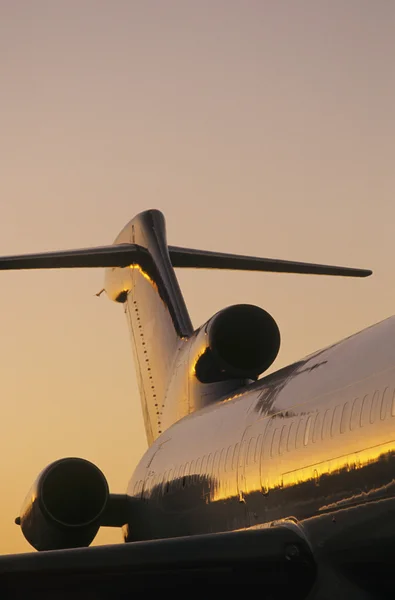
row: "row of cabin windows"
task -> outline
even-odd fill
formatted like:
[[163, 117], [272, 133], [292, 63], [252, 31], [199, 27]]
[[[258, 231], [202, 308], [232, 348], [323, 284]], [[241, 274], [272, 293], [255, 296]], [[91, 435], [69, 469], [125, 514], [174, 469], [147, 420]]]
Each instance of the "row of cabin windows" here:
[[327, 409], [324, 413], [318, 412], [314, 415], [303, 417], [296, 421], [274, 430], [271, 440], [270, 455], [282, 454], [285, 450], [289, 451], [295, 448], [299, 448], [303, 445], [332, 437], [338, 434], [374, 423], [377, 419], [384, 420], [388, 415], [395, 416], [395, 390], [391, 400], [390, 390], [387, 386], [381, 394], [377, 389], [373, 394], [367, 394], [363, 397], [357, 397], [353, 401]]
[[[270, 436], [266, 437], [270, 445], [270, 457], [304, 446], [310, 442], [314, 443], [347, 431], [362, 427], [369, 423], [373, 424], [379, 416], [383, 421], [389, 414], [395, 418], [395, 390], [393, 393], [390, 406], [390, 391], [387, 386], [381, 394], [377, 389], [373, 395], [367, 393], [363, 398], [357, 397], [351, 402], [328, 409], [323, 413], [319, 412], [292, 422], [274, 430], [270, 444]], [[207, 455], [165, 472], [154, 477], [150, 484], [150, 488], [160, 485], [164, 486], [165, 491], [169, 491], [170, 482], [173, 480], [174, 489], [186, 487], [199, 482], [200, 478], [210, 473], [213, 477], [218, 476], [220, 471], [231, 472], [236, 470], [238, 460], [239, 442], [224, 449]], [[246, 450], [246, 441], [244, 441], [240, 454], [240, 464], [251, 465], [258, 462], [260, 458], [263, 433], [250, 439]], [[142, 492], [142, 481], [135, 483], [134, 494]], [[269, 445], [265, 450], [265, 455], [269, 449]]]
[[[219, 475], [219, 472], [231, 472], [236, 470], [239, 456], [239, 449], [240, 443], [230, 446], [226, 449], [209, 454], [180, 466], [154, 477], [150, 484], [151, 489], [158, 485], [163, 485], [165, 493], [170, 491], [170, 485], [173, 490], [189, 486], [199, 482], [201, 477], [207, 476], [209, 474], [214, 477]], [[248, 465], [259, 461], [260, 453], [260, 446], [262, 439], [262, 434], [256, 438], [252, 438], [249, 441], [246, 459]], [[137, 482], [135, 494], [137, 492]]]
[[[193, 483], [198, 481], [200, 477], [209, 474], [215, 476], [222, 472], [231, 472], [236, 470], [239, 454], [239, 448], [240, 444], [236, 442], [235, 446], [229, 446], [226, 450], [223, 449], [207, 456], [205, 455], [202, 459], [198, 458], [197, 460], [180, 467], [177, 480], [180, 481], [183, 479], [183, 486], [188, 485], [188, 482]], [[256, 444], [256, 438], [252, 438], [249, 442], [248, 450], [246, 459], [248, 463], [258, 462], [259, 458], [259, 444]], [[170, 481], [174, 474], [172, 469], [163, 476], [163, 483]], [[259, 435], [258, 440], [262, 440], [262, 435]]]
[[164, 473], [154, 477], [150, 484], [151, 489], [158, 485], [163, 485], [165, 493], [170, 491], [170, 485], [173, 490], [189, 486], [199, 482], [201, 477], [206, 476], [209, 472], [213, 476], [218, 475], [220, 471], [230, 472], [235, 470], [237, 466], [239, 443], [234, 446], [230, 446], [226, 449], [209, 454], [180, 466], [169, 470]]

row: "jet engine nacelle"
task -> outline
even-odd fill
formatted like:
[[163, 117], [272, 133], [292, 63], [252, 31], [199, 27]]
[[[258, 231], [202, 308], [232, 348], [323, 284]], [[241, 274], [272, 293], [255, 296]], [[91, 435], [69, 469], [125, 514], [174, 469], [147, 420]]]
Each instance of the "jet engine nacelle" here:
[[198, 332], [191, 358], [193, 362], [195, 374], [198, 380], [203, 383], [211, 383], [228, 379], [255, 379], [271, 365], [277, 356], [280, 346], [280, 334], [278, 326], [271, 315], [263, 309], [253, 305], [241, 304], [228, 307], [214, 315]]
[[105, 476], [94, 464], [86, 460], [78, 458], [64, 458], [50, 464], [38, 476], [23, 504], [18, 522], [25, 537], [32, 546], [40, 551], [88, 546], [93, 540], [100, 526], [100, 518], [106, 506], [109, 495], [109, 489]]

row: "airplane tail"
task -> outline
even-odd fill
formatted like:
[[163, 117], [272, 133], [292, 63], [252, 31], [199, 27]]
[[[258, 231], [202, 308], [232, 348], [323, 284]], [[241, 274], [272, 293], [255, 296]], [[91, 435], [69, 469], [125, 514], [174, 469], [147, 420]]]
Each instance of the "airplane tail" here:
[[177, 355], [193, 332], [193, 327], [173, 268], [208, 268], [364, 277], [370, 275], [371, 271], [367, 270], [244, 256], [168, 246], [166, 240], [165, 221], [162, 213], [156, 210], [148, 210], [138, 215], [129, 222], [117, 237], [113, 245], [91, 248], [6, 257], [0, 257], [0, 270], [16, 269], [106, 267], [105, 291], [111, 299], [124, 304], [128, 322], [131, 330], [147, 438], [150, 445], [163, 431], [162, 416], [166, 401], [166, 393]]
[[132, 264], [125, 268], [108, 268], [106, 272], [105, 289], [108, 296], [113, 300], [124, 303], [125, 311], [131, 334], [146, 433], [149, 445], [163, 432], [162, 417], [166, 399], [166, 392], [175, 357], [183, 341], [189, 338], [194, 330], [170, 260], [167, 244], [164, 217], [159, 211], [151, 210], [138, 215], [128, 223], [116, 239], [115, 244], [134, 244], [138, 252]]

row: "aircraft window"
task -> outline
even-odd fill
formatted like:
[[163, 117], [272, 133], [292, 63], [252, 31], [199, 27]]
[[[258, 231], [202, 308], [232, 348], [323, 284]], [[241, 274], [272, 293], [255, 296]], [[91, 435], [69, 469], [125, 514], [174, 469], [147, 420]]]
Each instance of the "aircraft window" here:
[[346, 402], [343, 407], [340, 425], [340, 433], [344, 433], [349, 425], [350, 421], [350, 403]]
[[264, 429], [262, 434], [262, 438], [261, 451], [260, 461], [269, 457], [270, 444], [272, 432], [273, 422], [273, 418], [265, 419], [264, 424]]
[[269, 481], [267, 476], [266, 474], [262, 476], [261, 483], [261, 489], [264, 496], [267, 496], [269, 492]]
[[206, 474], [207, 468], [207, 457], [205, 454], [202, 459], [201, 470], [201, 472], [202, 480]]
[[170, 484], [173, 473], [173, 471], [171, 468], [168, 472], [166, 482], [165, 489], [165, 493], [168, 493], [170, 490]]
[[278, 431], [278, 430], [279, 429], [275, 428], [272, 433], [271, 436], [270, 451], [270, 455], [271, 457], [274, 456], [275, 452], [275, 444]]
[[330, 435], [332, 437], [338, 433], [339, 433], [340, 427], [340, 422], [339, 424], [340, 419], [341, 407], [340, 405], [337, 405], [334, 410], [333, 413], [331, 425]]
[[288, 426], [286, 425], [284, 425], [281, 430], [279, 446], [279, 453], [282, 455], [286, 448], [287, 432]]
[[300, 418], [298, 425], [296, 437], [296, 448], [300, 448], [301, 444], [302, 446], [302, 442], [304, 435], [304, 418]]
[[225, 471], [227, 472], [231, 471], [231, 467], [232, 467], [231, 463], [232, 453], [232, 446], [229, 446], [227, 450], [225, 462]]
[[165, 485], [165, 481], [166, 473], [163, 473], [160, 479], [158, 479], [158, 487], [159, 491], [163, 494]]
[[370, 423], [373, 424], [376, 419], [378, 410], [379, 398], [379, 392], [377, 389], [374, 393], [372, 400], [370, 414]]
[[225, 465], [225, 451], [226, 450], [222, 449], [220, 454], [219, 469], [219, 473], [220, 475], [223, 471], [224, 473]]
[[192, 461], [191, 464], [189, 472], [190, 477], [189, 477], [188, 481], [189, 485], [192, 484], [193, 481], [195, 476], [195, 461]]
[[389, 393], [388, 387], [386, 387], [383, 392], [382, 396], [380, 414], [380, 419], [383, 420], [386, 418], [387, 412], [387, 405], [388, 403]]
[[369, 394], [366, 394], [363, 399], [362, 408], [360, 418], [360, 425], [361, 427], [367, 424], [368, 422], [368, 416], [370, 412], [370, 407], [371, 399]]
[[180, 476], [182, 477], [177, 478], [177, 487], [178, 489], [182, 489], [185, 488], [188, 483], [189, 476], [187, 471]]
[[321, 433], [322, 423], [322, 413], [318, 411], [315, 419], [312, 438], [313, 443], [315, 443], [319, 438]]
[[304, 438], [304, 445], [306, 446], [308, 444], [310, 431], [311, 426], [312, 418], [310, 415], [307, 420], [305, 429]]
[[214, 455], [213, 463], [212, 472], [213, 477], [218, 477], [219, 458], [219, 453], [217, 450]]
[[255, 462], [257, 462], [259, 459], [260, 452], [263, 438], [262, 434], [260, 434], [257, 439], [257, 443], [255, 448], [254, 461]]
[[152, 486], [154, 475], [148, 475], [147, 479], [144, 482], [144, 493], [150, 493], [152, 489]]
[[148, 482], [144, 481], [142, 490], [141, 495], [142, 498], [148, 498], [149, 496], [148, 486]]
[[232, 465], [232, 470], [235, 470], [237, 466], [238, 451], [239, 447], [239, 443], [236, 443], [233, 454]]
[[212, 458], [212, 454], [210, 453], [208, 456], [207, 461], [207, 465], [206, 469], [208, 477], [209, 476], [211, 476], [212, 462], [213, 462]]
[[241, 443], [239, 455], [239, 459], [238, 463], [240, 467], [244, 467], [246, 459], [246, 455], [247, 443], [245, 439]]
[[252, 437], [250, 441], [248, 446], [247, 459], [247, 464], [252, 464], [254, 455], [255, 453], [256, 438], [254, 437]]
[[271, 445], [273, 436], [273, 433], [270, 426], [268, 425], [266, 430], [262, 447], [261, 460], [267, 460], [270, 456]]
[[325, 412], [323, 420], [322, 431], [322, 435], [321, 433], [322, 440], [326, 439], [328, 437], [329, 433], [330, 426], [331, 420], [331, 409], [327, 409]]
[[195, 476], [196, 481], [198, 481], [200, 474], [201, 462], [201, 458], [199, 457], [196, 461], [196, 478]]
[[272, 458], [277, 452], [278, 454], [279, 446], [280, 430], [279, 428], [275, 428], [272, 438], [270, 454]]
[[296, 421], [292, 421], [289, 431], [288, 435], [287, 446], [287, 450], [290, 451], [294, 448], [296, 444], [295, 440], [296, 436]]
[[358, 397], [354, 399], [354, 401], [352, 407], [350, 421], [350, 426], [351, 430], [353, 430], [357, 427], [360, 422], [360, 418], [361, 406], [362, 402], [361, 398]]

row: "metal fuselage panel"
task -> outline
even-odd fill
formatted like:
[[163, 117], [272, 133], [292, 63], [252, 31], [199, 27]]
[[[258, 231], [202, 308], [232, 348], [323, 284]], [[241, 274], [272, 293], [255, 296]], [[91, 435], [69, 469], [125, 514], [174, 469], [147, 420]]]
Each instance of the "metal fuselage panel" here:
[[301, 520], [330, 511], [394, 496], [395, 438], [395, 316], [271, 375], [180, 420], [161, 435], [142, 458], [129, 484], [128, 495], [139, 500], [125, 532], [126, 541], [177, 536], [240, 529], [291, 517]]

